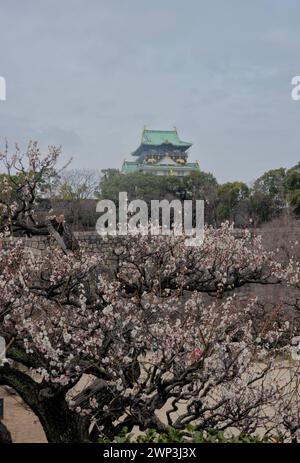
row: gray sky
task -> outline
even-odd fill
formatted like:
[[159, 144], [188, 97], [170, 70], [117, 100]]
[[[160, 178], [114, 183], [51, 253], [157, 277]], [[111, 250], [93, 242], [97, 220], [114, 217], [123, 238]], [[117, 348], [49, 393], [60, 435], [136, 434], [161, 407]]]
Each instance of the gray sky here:
[[213, 172], [219, 181], [243, 180], [250, 181], [270, 168], [293, 165], [300, 160], [300, 103], [291, 99], [291, 78], [300, 74], [300, 0], [97, 0], [0, 0], [0, 75], [6, 78], [7, 102], [0, 101], [0, 144], [6, 136], [11, 144], [17, 141], [24, 147], [29, 139], [37, 139], [44, 148], [49, 144], [63, 144], [64, 159], [74, 156], [73, 167], [88, 167], [95, 168], [120, 167], [124, 158], [130, 159], [130, 153], [138, 146], [144, 124], [151, 129], [171, 129], [175, 124], [182, 139], [193, 142], [189, 158], [199, 160], [202, 170]]

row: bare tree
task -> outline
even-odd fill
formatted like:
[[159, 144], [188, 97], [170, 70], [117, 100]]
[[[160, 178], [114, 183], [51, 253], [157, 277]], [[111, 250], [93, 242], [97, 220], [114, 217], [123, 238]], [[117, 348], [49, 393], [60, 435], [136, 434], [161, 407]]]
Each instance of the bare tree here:
[[90, 169], [73, 169], [64, 171], [57, 179], [54, 195], [56, 197], [59, 199], [68, 200], [82, 200], [94, 198], [96, 190], [99, 184], [100, 177], [96, 170]]
[[10, 156], [7, 143], [3, 153], [0, 151], [0, 160], [5, 172], [2, 176], [1, 181], [0, 208], [1, 217], [0, 226], [0, 232], [10, 233], [14, 235], [25, 235], [29, 237], [36, 235], [51, 236], [57, 241], [62, 249], [67, 253], [67, 249], [75, 249], [77, 245], [76, 241], [71, 231], [65, 222], [63, 217], [48, 216], [41, 221], [38, 218], [36, 212], [38, 201], [48, 189], [49, 185], [57, 175], [57, 161], [62, 149], [52, 146], [49, 147], [49, 153], [45, 156], [41, 155], [37, 142], [31, 142], [23, 155], [16, 144], [15, 152]]

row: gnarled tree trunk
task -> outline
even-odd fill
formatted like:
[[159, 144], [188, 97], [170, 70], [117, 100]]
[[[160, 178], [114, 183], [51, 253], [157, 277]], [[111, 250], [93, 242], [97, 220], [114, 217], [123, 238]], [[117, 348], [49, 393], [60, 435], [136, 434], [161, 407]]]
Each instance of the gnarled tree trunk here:
[[0, 444], [5, 443], [12, 443], [12, 438], [10, 433], [6, 427], [0, 419]]
[[66, 392], [60, 393], [56, 393], [43, 385], [34, 381], [30, 376], [18, 370], [7, 365], [0, 366], [0, 385], [7, 385], [13, 388], [39, 419], [49, 443], [68, 443], [89, 442], [88, 427], [88, 420], [69, 409], [65, 396]]

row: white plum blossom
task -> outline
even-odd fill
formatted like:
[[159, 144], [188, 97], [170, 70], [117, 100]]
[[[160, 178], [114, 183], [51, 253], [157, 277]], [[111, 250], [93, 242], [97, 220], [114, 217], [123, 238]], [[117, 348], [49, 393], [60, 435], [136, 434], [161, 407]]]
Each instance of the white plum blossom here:
[[[121, 243], [115, 243], [114, 238], [107, 238], [105, 248], [100, 248], [91, 255], [79, 246], [73, 250], [50, 246], [44, 253], [34, 255], [23, 248], [21, 241], [10, 240], [9, 225], [14, 226], [19, 204], [12, 202], [9, 207], [1, 204], [1, 211], [8, 227], [0, 233], [0, 320], [0, 334], [6, 341], [8, 358], [14, 365], [0, 365], [0, 383], [14, 387], [40, 419], [49, 441], [97, 441], [99, 434], [112, 438], [125, 426], [130, 430], [137, 425], [142, 431], [151, 427], [161, 431], [167, 424], [181, 430], [191, 423], [200, 431], [212, 428], [227, 431], [234, 429], [247, 435], [263, 428], [267, 433], [278, 432], [292, 440], [297, 438], [300, 428], [297, 382], [298, 364], [285, 363], [290, 350], [289, 340], [294, 334], [295, 326], [270, 317], [259, 324], [256, 316], [261, 303], [258, 299], [249, 300], [242, 304], [234, 290], [248, 284], [283, 284], [297, 292], [300, 288], [300, 264], [293, 256], [286, 265], [276, 260], [276, 252], [265, 251], [260, 237], [254, 237], [248, 230], [238, 240], [227, 222], [217, 229], [206, 227], [204, 243], [198, 248], [185, 246], [186, 236], [124, 236]], [[54, 166], [59, 151], [53, 149], [47, 161], [41, 162], [37, 146], [33, 145], [26, 156], [32, 173], [27, 173], [27, 187], [21, 190], [30, 215], [25, 219], [20, 211], [23, 227], [28, 228], [31, 222], [37, 226], [31, 206], [33, 179], [40, 170]], [[11, 162], [18, 167], [20, 160], [18, 152]], [[165, 410], [165, 419], [159, 418], [158, 410]], [[112, 254], [116, 256], [114, 263], [107, 265]], [[12, 192], [8, 186], [4, 193], [11, 197]]]

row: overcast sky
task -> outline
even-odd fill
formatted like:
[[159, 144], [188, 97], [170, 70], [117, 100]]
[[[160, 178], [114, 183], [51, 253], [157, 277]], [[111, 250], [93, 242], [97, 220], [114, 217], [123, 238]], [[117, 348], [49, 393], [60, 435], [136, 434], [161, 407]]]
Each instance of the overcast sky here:
[[291, 100], [291, 78], [300, 74], [300, 0], [42, 0], [0, 0], [0, 75], [6, 78], [7, 101], [0, 101], [0, 145], [6, 137], [10, 143], [19, 142], [23, 148], [29, 139], [37, 139], [44, 148], [50, 144], [63, 145], [64, 159], [74, 156], [73, 166], [100, 169], [119, 166], [139, 144], [144, 124], [151, 129], [169, 129], [176, 126], [182, 139], [193, 143], [190, 153], [190, 160], [199, 160], [202, 170], [213, 172], [219, 181], [252, 180], [270, 168], [293, 165], [300, 160], [300, 102]]

